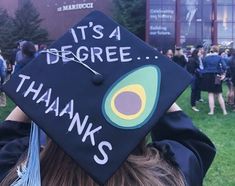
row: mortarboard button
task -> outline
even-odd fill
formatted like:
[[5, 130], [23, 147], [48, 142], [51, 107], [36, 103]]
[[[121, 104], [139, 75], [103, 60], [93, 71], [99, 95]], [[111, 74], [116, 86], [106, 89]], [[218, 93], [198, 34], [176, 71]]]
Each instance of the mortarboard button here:
[[93, 84], [97, 85], [101, 85], [104, 80], [104, 79], [103, 75], [99, 74], [96, 74], [94, 75], [92, 80]]

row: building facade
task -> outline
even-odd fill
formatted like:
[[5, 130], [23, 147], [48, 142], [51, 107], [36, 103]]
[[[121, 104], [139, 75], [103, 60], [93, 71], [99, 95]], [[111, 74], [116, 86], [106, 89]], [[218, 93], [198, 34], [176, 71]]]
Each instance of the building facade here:
[[7, 0], [0, 0], [0, 8], [7, 10], [8, 14], [12, 16], [14, 15], [15, 11], [18, 7], [19, 3], [18, 5], [18, 0], [9, 0], [11, 1]]
[[0, 7], [8, 11], [9, 15], [14, 16], [15, 10], [21, 6], [27, 1], [31, 1], [37, 10], [40, 14], [40, 18], [42, 18], [42, 27], [48, 31], [49, 35], [49, 39], [54, 40], [58, 39], [61, 36], [71, 27], [77, 23], [85, 16], [94, 10], [98, 10], [108, 15], [112, 15], [112, 0], [102, 0], [102, 4], [100, 0], [0, 0]]
[[49, 32], [50, 38], [51, 39], [55, 40], [59, 38], [61, 36], [71, 27], [77, 23], [85, 16], [94, 10], [98, 10], [101, 11], [107, 15], [111, 15], [112, 9], [112, 0], [102, 0], [102, 4], [100, 0], [31, 0], [36, 8], [39, 12], [42, 19], [43, 19], [42, 26], [43, 27]]
[[175, 46], [190, 47], [200, 44], [207, 46], [214, 44], [219, 44], [225, 47], [234, 47], [235, 33], [235, 0], [147, 0], [146, 37], [147, 42], [160, 50], [174, 49]]

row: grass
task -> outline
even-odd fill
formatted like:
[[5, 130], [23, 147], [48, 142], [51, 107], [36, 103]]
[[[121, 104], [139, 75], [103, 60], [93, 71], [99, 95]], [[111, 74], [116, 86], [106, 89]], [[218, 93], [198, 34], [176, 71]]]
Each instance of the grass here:
[[[222, 186], [220, 185], [229, 186], [235, 186], [235, 112], [232, 112], [231, 109], [228, 109], [229, 114], [227, 116], [223, 116], [220, 106], [216, 105], [215, 116], [208, 116], [207, 113], [209, 112], [208, 103], [198, 103], [197, 106], [200, 110], [200, 112], [195, 112], [190, 109], [190, 89], [187, 89], [180, 97], [177, 102], [186, 113], [191, 117], [194, 122], [198, 127], [202, 131], [212, 140], [215, 145], [217, 149], [217, 153], [216, 157], [205, 178], [204, 182], [204, 186]], [[4, 120], [5, 118], [15, 105], [8, 98], [7, 103], [7, 107], [0, 107], [0, 121]], [[207, 94], [203, 92], [202, 96], [205, 101], [207, 101]]]
[[[228, 110], [229, 114], [226, 116], [223, 115], [221, 110], [218, 104], [216, 104], [215, 115], [209, 117], [207, 114], [209, 111], [208, 103], [198, 103], [197, 106], [201, 112], [195, 112], [190, 109], [190, 89], [187, 89], [181, 96], [177, 101], [177, 102], [182, 108], [192, 119], [197, 126], [202, 131], [212, 140], [215, 145], [217, 149], [217, 154], [214, 161], [207, 174], [204, 181], [204, 186], [222, 186], [220, 185], [229, 186], [235, 186], [235, 113], [229, 107]], [[202, 94], [203, 99], [207, 101], [207, 92]]]
[[15, 105], [7, 96], [7, 106], [5, 107], [0, 107], [0, 121], [3, 121], [15, 106]]

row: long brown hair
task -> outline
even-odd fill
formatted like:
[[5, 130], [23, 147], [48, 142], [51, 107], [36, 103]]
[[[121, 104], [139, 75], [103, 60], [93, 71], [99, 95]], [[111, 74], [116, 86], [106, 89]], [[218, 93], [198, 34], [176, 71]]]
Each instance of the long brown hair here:
[[[146, 143], [142, 143], [139, 147], [139, 151], [138, 155], [131, 154], [128, 158], [123, 164], [109, 180], [105, 186], [165, 186], [185, 186], [182, 176], [177, 168], [167, 163], [160, 154], [158, 150], [154, 148], [146, 147]], [[88, 175], [66, 154], [60, 149], [60, 147], [50, 140], [46, 146], [42, 151], [40, 155], [41, 157], [41, 170], [42, 186], [56, 186], [54, 185], [63, 186], [98, 186], [98, 184]], [[11, 184], [17, 177], [16, 170], [16, 166], [23, 162], [21, 161], [16, 165], [4, 179], [1, 183], [0, 186], [7, 186]]]

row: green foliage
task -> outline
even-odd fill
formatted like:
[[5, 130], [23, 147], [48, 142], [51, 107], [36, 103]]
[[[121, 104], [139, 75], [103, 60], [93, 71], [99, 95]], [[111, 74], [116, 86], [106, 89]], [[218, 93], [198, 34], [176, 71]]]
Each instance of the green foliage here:
[[113, 0], [114, 6], [114, 17], [117, 22], [125, 27], [130, 31], [139, 37], [144, 40], [145, 34], [145, 29], [146, 9], [146, 1], [144, 0]]
[[4, 57], [5, 56], [9, 53], [8, 52], [9, 49], [14, 47], [14, 41], [12, 36], [13, 20], [7, 13], [7, 11], [3, 9], [0, 9], [0, 48], [3, 53]]
[[40, 27], [42, 20], [40, 17], [40, 15], [36, 9], [30, 1], [27, 1], [23, 6], [16, 10], [14, 18], [13, 18], [8, 15], [6, 10], [2, 9], [0, 9], [0, 49], [2, 50], [4, 57], [9, 58], [11, 54], [12, 49], [16, 47], [16, 43], [20, 40], [22, 40], [22, 39], [31, 41], [35, 43], [44, 43], [48, 42], [48, 32]]
[[42, 19], [40, 19], [40, 15], [36, 9], [30, 1], [27, 1], [20, 9], [16, 10], [15, 15], [14, 24], [13, 33], [17, 38], [18, 40], [22, 39], [31, 41], [35, 43], [43, 43], [47, 41], [48, 34], [46, 30], [41, 28], [40, 29], [40, 24], [42, 21]]

